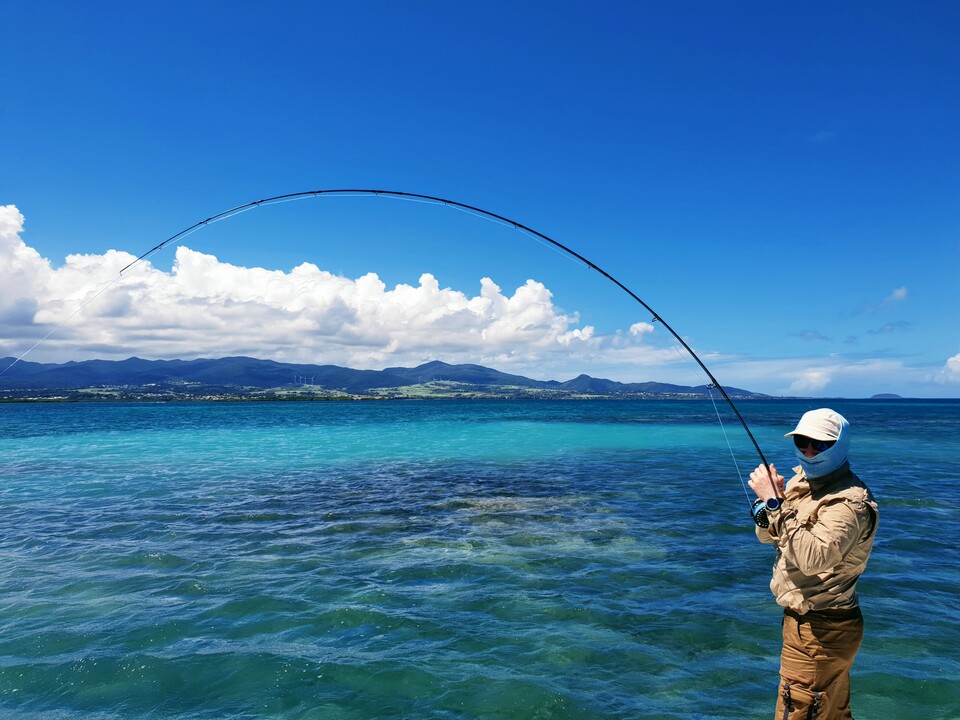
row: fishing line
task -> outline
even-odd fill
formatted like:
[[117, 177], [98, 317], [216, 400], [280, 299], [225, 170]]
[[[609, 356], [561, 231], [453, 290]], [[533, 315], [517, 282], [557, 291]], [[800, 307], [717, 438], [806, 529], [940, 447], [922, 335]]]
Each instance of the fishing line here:
[[115, 284], [122, 278], [122, 272], [106, 283], [98, 290], [86, 301], [67, 317], [63, 320], [18, 357], [8, 366], [0, 371], [0, 377], [4, 374], [18, 363], [28, 354], [62, 328], [71, 320], [81, 312], [104, 292]]
[[444, 200], [425, 199], [417, 197], [412, 198], [398, 197], [384, 193], [377, 196], [400, 200], [406, 200], [423, 204], [447, 207], [473, 217], [515, 230], [533, 239], [539, 244], [580, 267], [585, 267], [568, 253], [562, 252], [553, 244], [546, 243], [539, 234], [533, 233], [526, 227], [504, 217], [492, 215], [483, 211]]
[[709, 396], [718, 419], [718, 423], [721, 429], [733, 462], [748, 502], [752, 501], [749, 491], [741, 473], [737, 459], [727, 433], [713, 394], [713, 385], [707, 387]]
[[582, 262], [580, 259], [563, 252], [556, 247], [547, 243], [539, 237], [529, 232], [526, 228], [520, 227], [514, 227], [516, 230], [537, 242], [541, 246], [553, 252], [567, 261], [582, 269], [585, 268], [589, 269], [589, 265]]
[[[718, 424], [722, 432], [723, 436], [742, 487], [745, 493], [748, 503], [751, 502], [751, 497], [742, 473], [725, 425], [716, 402], [713, 391], [716, 387], [712, 384], [708, 384], [706, 389], [717, 418]], [[672, 346], [680, 357], [685, 361], [687, 360], [678, 346], [674, 344]]]
[[[173, 235], [142, 254], [121, 270], [117, 279], [130, 269], [172, 243], [178, 242], [206, 225], [221, 221], [264, 205], [322, 196], [367, 196], [384, 197], [419, 202], [440, 204], [509, 226], [540, 241], [597, 272], [622, 290], [652, 315], [652, 323], [658, 323], [686, 350], [730, 407], [740, 423], [764, 466], [769, 466], [758, 443], [742, 415], [729, 395], [705, 364], [689, 345], [653, 308], [615, 277], [576, 251], [552, 238], [508, 217], [468, 204], [431, 195], [379, 189], [321, 189], [278, 195], [242, 204], [208, 217]], [[115, 279], [52, 331], [16, 360], [14, 364], [39, 345], [116, 281]], [[774, 493], [780, 496], [774, 482]]]

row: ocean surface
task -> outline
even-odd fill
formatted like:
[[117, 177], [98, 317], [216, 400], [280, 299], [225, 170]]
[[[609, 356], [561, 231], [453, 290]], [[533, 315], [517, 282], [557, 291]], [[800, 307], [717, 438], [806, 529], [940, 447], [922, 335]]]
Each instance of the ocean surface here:
[[[781, 615], [768, 588], [773, 551], [755, 541], [743, 481], [759, 460], [739, 423], [709, 401], [392, 401], [364, 402], [156, 404], [1, 404], [0, 415], [0, 718], [47, 720], [270, 718], [328, 720], [418, 719], [473, 720], [773, 718]], [[873, 557], [859, 586], [867, 633], [852, 676], [857, 720], [960, 719], [960, 401], [831, 401], [853, 424], [852, 465], [878, 497], [882, 517]], [[793, 447], [783, 436], [802, 413], [823, 401], [741, 401], [738, 405], [769, 461], [789, 478]]]

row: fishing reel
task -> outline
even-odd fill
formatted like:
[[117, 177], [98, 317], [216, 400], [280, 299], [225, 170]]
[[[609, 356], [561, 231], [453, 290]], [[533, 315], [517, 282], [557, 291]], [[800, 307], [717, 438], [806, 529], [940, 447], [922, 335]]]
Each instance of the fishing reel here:
[[783, 501], [779, 496], [765, 500], [758, 498], [754, 503], [751, 511], [755, 524], [763, 529], [769, 527], [769, 513], [778, 510], [782, 505]]
[[769, 528], [769, 519], [767, 513], [765, 500], [758, 498], [754, 503], [751, 511], [753, 520], [758, 527], [763, 528]]

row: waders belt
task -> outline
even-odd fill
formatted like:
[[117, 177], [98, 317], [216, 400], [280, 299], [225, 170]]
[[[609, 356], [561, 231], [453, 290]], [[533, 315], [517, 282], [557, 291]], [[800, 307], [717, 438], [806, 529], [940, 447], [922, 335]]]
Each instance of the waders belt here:
[[821, 619], [840, 620], [853, 619], [861, 615], [861, 611], [858, 605], [851, 608], [836, 609], [830, 608], [821, 610], [811, 611], [805, 614], [798, 613], [791, 609], [787, 608], [783, 611], [785, 615], [794, 619], [798, 622], [808, 622], [812, 620]]

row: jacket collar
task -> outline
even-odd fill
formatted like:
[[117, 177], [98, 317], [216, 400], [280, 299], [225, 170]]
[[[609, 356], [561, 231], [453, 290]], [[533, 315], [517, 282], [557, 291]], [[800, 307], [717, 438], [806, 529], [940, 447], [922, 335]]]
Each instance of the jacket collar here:
[[799, 475], [799, 479], [810, 485], [812, 491], [820, 492], [828, 488], [842, 478], [850, 474], [850, 466], [848, 461], [845, 461], [839, 468], [825, 476], [811, 479], [806, 476], [801, 465], [799, 465], [792, 469]]

